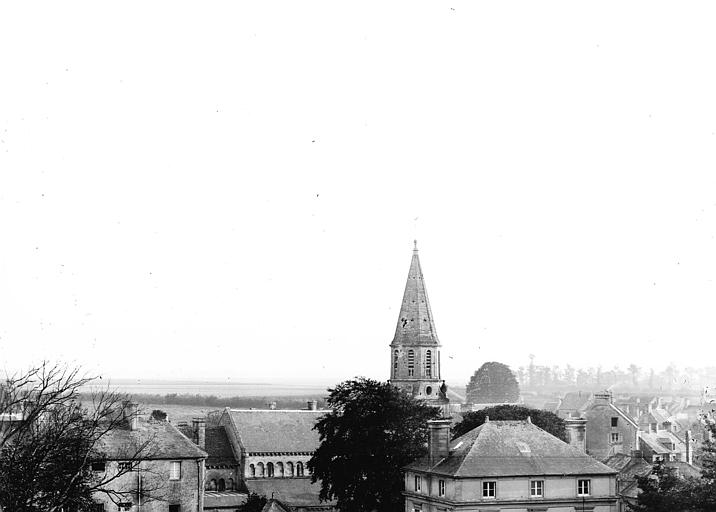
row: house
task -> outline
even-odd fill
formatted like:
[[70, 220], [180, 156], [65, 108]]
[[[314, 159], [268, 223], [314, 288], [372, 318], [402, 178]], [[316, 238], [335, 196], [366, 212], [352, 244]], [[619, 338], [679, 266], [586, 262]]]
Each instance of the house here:
[[203, 487], [206, 453], [188, 439], [175, 427], [168, 422], [144, 420], [137, 415], [137, 404], [130, 404], [125, 422], [109, 431], [98, 441], [97, 450], [102, 455], [91, 462], [91, 469], [98, 477], [109, 481], [95, 496], [98, 510], [114, 511], [171, 512], [183, 512], [203, 510]]
[[[603, 461], [606, 465], [618, 471], [617, 478], [617, 493], [619, 497], [619, 503], [617, 512], [629, 512], [629, 504], [633, 505], [636, 504], [639, 491], [637, 478], [649, 475], [653, 468], [653, 463], [649, 462], [643, 458], [643, 454], [639, 451], [635, 451], [630, 454], [616, 454]], [[674, 468], [677, 476], [683, 477], [700, 478], [700, 469], [690, 464], [678, 462], [666, 462], [667, 467]]]
[[212, 427], [222, 427], [234, 454], [238, 457], [237, 474], [237, 489], [243, 492], [252, 492], [273, 498], [290, 507], [294, 512], [332, 510], [333, 502], [321, 502], [319, 498], [320, 484], [312, 484], [307, 464], [320, 442], [318, 432], [313, 429], [316, 422], [325, 412], [316, 409], [316, 402], [310, 402], [307, 410], [245, 409], [226, 409], [211, 415], [209, 421]]
[[451, 441], [449, 437], [450, 420], [429, 421], [429, 454], [405, 467], [405, 510], [426, 512], [451, 511], [468, 511], [529, 510], [551, 512], [582, 509], [597, 512], [614, 512], [617, 503], [616, 486], [616, 471], [527, 421], [490, 421]]
[[560, 418], [573, 417], [580, 417], [594, 401], [594, 394], [590, 392], [580, 392], [568, 392], [560, 401], [555, 411], [555, 412]]
[[234, 510], [245, 502], [248, 496], [240, 472], [240, 457], [234, 450], [224, 426], [206, 426], [205, 418], [193, 418], [191, 426], [184, 421], [178, 425], [180, 431], [200, 448], [207, 453], [204, 487], [204, 511]]
[[583, 417], [587, 420], [585, 444], [587, 453], [598, 459], [603, 460], [617, 453], [627, 453], [639, 449], [638, 438], [638, 426], [634, 419], [614, 404], [610, 392], [595, 393], [592, 402], [583, 413]]

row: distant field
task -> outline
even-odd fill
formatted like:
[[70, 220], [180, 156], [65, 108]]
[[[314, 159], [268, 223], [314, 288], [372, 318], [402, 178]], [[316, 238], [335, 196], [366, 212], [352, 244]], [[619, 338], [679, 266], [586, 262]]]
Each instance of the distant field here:
[[[256, 383], [197, 382], [181, 381], [137, 380], [116, 379], [110, 382], [110, 386], [118, 391], [130, 394], [157, 394], [164, 395], [173, 393], [180, 394], [188, 394], [213, 395], [219, 397], [250, 396], [288, 396], [327, 395], [326, 389], [333, 384], [314, 384]], [[88, 391], [95, 386], [88, 386]]]
[[148, 416], [153, 410], [158, 409], [167, 413], [169, 421], [175, 425], [181, 421], [185, 421], [190, 424], [193, 417], [206, 417], [207, 413], [217, 409], [207, 407], [183, 405], [161, 404], [146, 404], [142, 403], [140, 406], [142, 413]]

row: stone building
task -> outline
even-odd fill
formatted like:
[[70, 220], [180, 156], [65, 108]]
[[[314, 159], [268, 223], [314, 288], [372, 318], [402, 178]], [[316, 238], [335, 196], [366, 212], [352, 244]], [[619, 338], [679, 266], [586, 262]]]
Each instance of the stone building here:
[[[104, 492], [96, 493], [97, 510], [113, 511], [176, 512], [201, 511], [203, 507], [205, 461], [207, 454], [183, 435], [179, 430], [168, 422], [145, 420], [137, 416], [135, 404], [130, 411], [125, 426], [109, 431], [98, 443], [98, 449], [103, 458], [92, 461], [91, 470], [96, 473], [98, 478], [105, 478], [120, 474], [103, 488], [107, 491], [119, 493], [112, 496]], [[139, 460], [131, 458], [144, 443], [148, 443], [148, 447]]]
[[615, 512], [617, 503], [616, 488], [616, 471], [612, 469], [527, 421], [489, 421], [458, 438], [450, 441], [450, 420], [437, 420], [429, 423], [429, 455], [405, 467], [405, 512], [478, 511], [482, 512], [503, 510], [553, 512], [582, 510], [594, 512]]
[[586, 437], [585, 441], [587, 453], [600, 460], [604, 460], [612, 455], [619, 453], [628, 454], [639, 449], [638, 432], [638, 426], [635, 420], [615, 405], [612, 400], [612, 394], [608, 392], [595, 393], [592, 403], [582, 415], [587, 420], [586, 427]]
[[448, 408], [447, 387], [441, 377], [440, 364], [440, 343], [437, 335], [418, 254], [416, 241], [395, 333], [390, 347], [391, 353], [390, 382], [414, 396], [442, 408], [446, 417], [449, 413]]
[[[325, 412], [315, 409], [315, 402], [311, 402], [306, 410], [281, 410], [271, 409], [257, 410], [233, 409], [227, 408], [209, 417], [210, 428], [222, 428], [237, 459], [237, 489], [274, 498], [291, 507], [294, 512], [326, 510], [332, 510], [334, 504], [319, 501], [320, 483], [312, 484], [307, 464], [319, 444], [319, 435], [313, 428], [317, 420]], [[230, 478], [229, 473], [223, 474], [216, 471], [214, 478]]]

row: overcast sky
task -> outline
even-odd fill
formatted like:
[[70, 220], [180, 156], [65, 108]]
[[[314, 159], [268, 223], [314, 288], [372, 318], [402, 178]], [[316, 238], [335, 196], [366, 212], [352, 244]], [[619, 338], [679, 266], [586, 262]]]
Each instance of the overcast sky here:
[[626, 366], [707, 365], [716, 361], [716, 35], [714, 2], [470, 2], [94, 2], [2, 3], [0, 18], [0, 365], [15, 369], [43, 359], [66, 361], [107, 377], [183, 378], [333, 382], [357, 375], [388, 379], [389, 354], [415, 237], [443, 352], [443, 378], [458, 386], [486, 360], [526, 366], [531, 352], [537, 364]]

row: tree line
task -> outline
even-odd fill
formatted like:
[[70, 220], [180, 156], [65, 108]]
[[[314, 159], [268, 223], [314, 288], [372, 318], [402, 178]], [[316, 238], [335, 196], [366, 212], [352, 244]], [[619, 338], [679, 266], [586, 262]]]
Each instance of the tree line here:
[[[317, 395], [299, 396], [242, 396], [220, 397], [213, 395], [168, 393], [163, 395], [159, 394], [140, 393], [131, 395], [132, 400], [142, 404], [200, 406], [215, 408], [227, 407], [248, 409], [253, 408], [260, 409], [267, 408], [268, 404], [274, 403], [277, 409], [305, 409], [309, 400], [317, 400], [319, 407], [325, 402], [325, 396]], [[88, 397], [84, 393], [82, 397]]]

